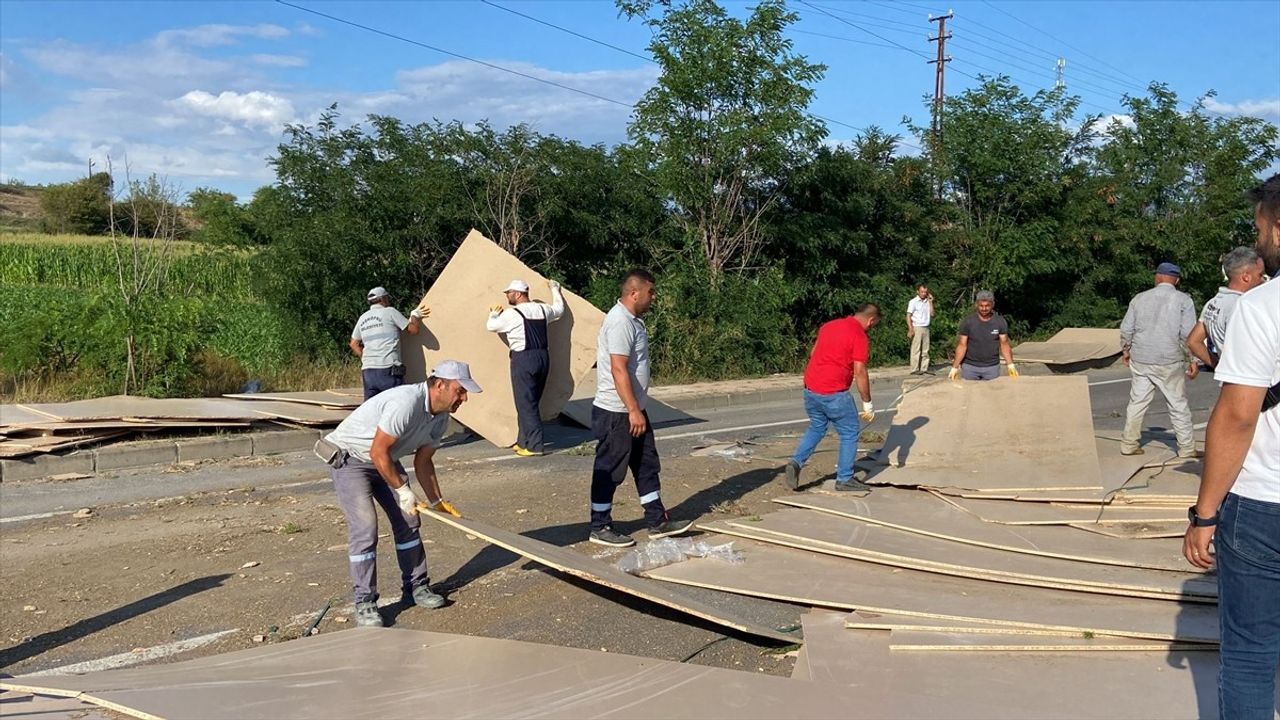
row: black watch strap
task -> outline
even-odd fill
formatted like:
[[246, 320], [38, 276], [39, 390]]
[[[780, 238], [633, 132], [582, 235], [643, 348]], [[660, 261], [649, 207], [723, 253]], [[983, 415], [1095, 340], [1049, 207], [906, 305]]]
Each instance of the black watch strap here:
[[1209, 527], [1218, 525], [1219, 519], [1217, 515], [1209, 518], [1203, 518], [1198, 515], [1194, 504], [1188, 508], [1188, 518], [1192, 527]]

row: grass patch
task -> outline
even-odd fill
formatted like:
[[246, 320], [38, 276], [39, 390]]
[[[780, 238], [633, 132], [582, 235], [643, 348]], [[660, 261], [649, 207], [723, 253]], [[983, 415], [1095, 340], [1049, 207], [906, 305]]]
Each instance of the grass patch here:
[[304, 528], [294, 522], [290, 521], [281, 526], [280, 531], [283, 534], [296, 534], [304, 532]]

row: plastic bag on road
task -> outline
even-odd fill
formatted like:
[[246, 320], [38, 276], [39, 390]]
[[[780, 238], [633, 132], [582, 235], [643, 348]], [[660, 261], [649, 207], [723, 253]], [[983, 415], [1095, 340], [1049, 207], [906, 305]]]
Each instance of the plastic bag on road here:
[[635, 575], [639, 575], [646, 571], [683, 561], [691, 557], [715, 558], [733, 564], [738, 564], [745, 561], [743, 554], [732, 549], [732, 542], [719, 545], [713, 545], [705, 541], [698, 541], [688, 538], [663, 538], [658, 540], [651, 541], [629, 552], [620, 559], [616, 566], [626, 572]]

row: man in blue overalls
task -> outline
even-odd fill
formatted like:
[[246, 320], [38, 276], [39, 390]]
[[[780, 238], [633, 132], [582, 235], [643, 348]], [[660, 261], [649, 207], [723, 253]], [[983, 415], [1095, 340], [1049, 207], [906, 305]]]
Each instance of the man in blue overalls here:
[[486, 326], [489, 331], [505, 334], [510, 351], [512, 386], [518, 421], [518, 435], [514, 450], [518, 456], [543, 455], [543, 431], [539, 406], [546, 383], [550, 364], [548, 349], [548, 324], [562, 318], [565, 307], [559, 282], [547, 281], [553, 299], [551, 305], [530, 300], [529, 286], [525, 281], [517, 279], [511, 282], [504, 291], [509, 306], [494, 306], [491, 310]]

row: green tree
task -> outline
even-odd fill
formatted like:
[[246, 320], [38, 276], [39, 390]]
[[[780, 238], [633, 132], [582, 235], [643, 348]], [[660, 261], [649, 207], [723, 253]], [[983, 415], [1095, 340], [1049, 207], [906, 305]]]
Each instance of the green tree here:
[[234, 246], [241, 247], [256, 244], [257, 240], [255, 228], [246, 208], [238, 204], [236, 196], [207, 187], [201, 187], [189, 193], [187, 201], [191, 214], [200, 225], [199, 229], [193, 234], [194, 239], [212, 245]]
[[42, 226], [45, 232], [57, 234], [106, 234], [110, 228], [109, 207], [112, 191], [112, 179], [109, 173], [101, 172], [81, 180], [62, 184], [50, 185], [40, 195], [40, 204], [44, 215]]
[[713, 0], [689, 0], [676, 4], [651, 0], [618, 0], [618, 8], [629, 18], [643, 18], [654, 34], [649, 49], [663, 73], [637, 105], [628, 133], [644, 160], [655, 189], [674, 207], [674, 215], [691, 246], [707, 264], [713, 285], [727, 268], [750, 266], [763, 240], [762, 218], [779, 198], [781, 181], [792, 168], [809, 159], [825, 135], [825, 127], [805, 111], [826, 68], [794, 53], [784, 31], [799, 18], [780, 0], [762, 0], [745, 20], [734, 17]]

